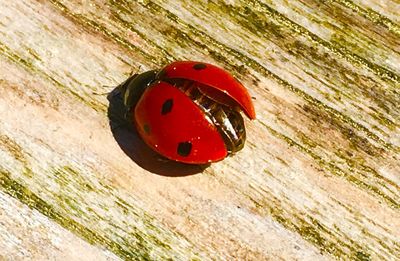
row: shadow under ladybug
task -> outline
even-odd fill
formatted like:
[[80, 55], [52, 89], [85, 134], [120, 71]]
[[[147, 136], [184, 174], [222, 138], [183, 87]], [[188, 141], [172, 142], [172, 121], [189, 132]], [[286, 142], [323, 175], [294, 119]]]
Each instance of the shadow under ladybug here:
[[[109, 100], [108, 115], [110, 127], [114, 138], [124, 153], [138, 165], [144, 169], [155, 174], [172, 177], [179, 177], [197, 174], [202, 172], [211, 164], [199, 165], [194, 165], [177, 162], [168, 159], [153, 151], [142, 139], [139, 135], [133, 123], [126, 116], [126, 108], [123, 102], [120, 89], [123, 83], [114, 89], [108, 94], [107, 99]], [[132, 75], [127, 81], [133, 77]]]

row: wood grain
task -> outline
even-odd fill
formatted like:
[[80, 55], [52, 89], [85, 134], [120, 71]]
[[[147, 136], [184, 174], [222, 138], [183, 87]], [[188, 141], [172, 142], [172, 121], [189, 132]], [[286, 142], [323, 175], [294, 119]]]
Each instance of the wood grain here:
[[[314, 260], [335, 259], [368, 260], [395, 260], [400, 258], [400, 1], [352, 0], [264, 0], [186, 1], [164, 0], [12, 1], [0, 0], [0, 202], [0, 232], [1, 260], [54, 258], [73, 259], [78, 256], [90, 259], [161, 260], [165, 259], [266, 260], [286, 259]], [[156, 69], [173, 60], [197, 60], [213, 63], [229, 70], [248, 87], [255, 104], [258, 120], [246, 122], [248, 140], [244, 149], [236, 155], [206, 168], [186, 166], [162, 160], [143, 144], [133, 129], [119, 120], [121, 100], [112, 90], [132, 73]]]

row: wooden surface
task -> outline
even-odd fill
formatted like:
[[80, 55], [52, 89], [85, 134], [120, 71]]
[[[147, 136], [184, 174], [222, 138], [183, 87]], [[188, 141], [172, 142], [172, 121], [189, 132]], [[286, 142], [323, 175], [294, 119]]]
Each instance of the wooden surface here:
[[[58, 259], [63, 260], [173, 259], [260, 260], [323, 260], [327, 259], [378, 260], [395, 260], [400, 258], [400, 0], [296, 0], [292, 1], [274, 0], [179, 1], [171, 0], [114, 1], [0, 0], [0, 250], [0, 260]], [[116, 95], [105, 95], [134, 72], [156, 69], [173, 60], [196, 60], [214, 63], [229, 70], [250, 89], [258, 116], [256, 121], [246, 121], [248, 140], [243, 151], [205, 169], [166, 162], [150, 151], [130, 128], [119, 121], [120, 101]]]

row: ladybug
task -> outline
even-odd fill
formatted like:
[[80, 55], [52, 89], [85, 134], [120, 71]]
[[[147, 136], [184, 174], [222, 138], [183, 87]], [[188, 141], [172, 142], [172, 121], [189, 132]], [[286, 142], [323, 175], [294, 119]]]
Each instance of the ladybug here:
[[239, 111], [243, 111], [248, 118], [255, 119], [255, 112], [250, 95], [244, 86], [240, 83], [230, 74], [224, 70], [211, 64], [192, 61], [177, 61], [166, 66], [160, 71], [154, 70], [134, 75], [121, 85], [120, 88], [128, 119], [133, 121], [141, 138], [155, 151], [171, 160], [192, 164], [204, 164], [219, 161], [243, 148], [246, 137], [244, 122]]

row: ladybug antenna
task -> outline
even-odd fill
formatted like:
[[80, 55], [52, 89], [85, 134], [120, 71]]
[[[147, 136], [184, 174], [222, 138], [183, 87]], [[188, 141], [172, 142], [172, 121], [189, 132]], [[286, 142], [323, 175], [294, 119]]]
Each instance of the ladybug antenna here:
[[117, 86], [113, 85], [115, 86], [105, 85], [100, 86], [103, 88], [108, 88], [110, 89], [106, 92], [100, 92], [92, 91], [92, 94], [95, 95], [107, 95]]

